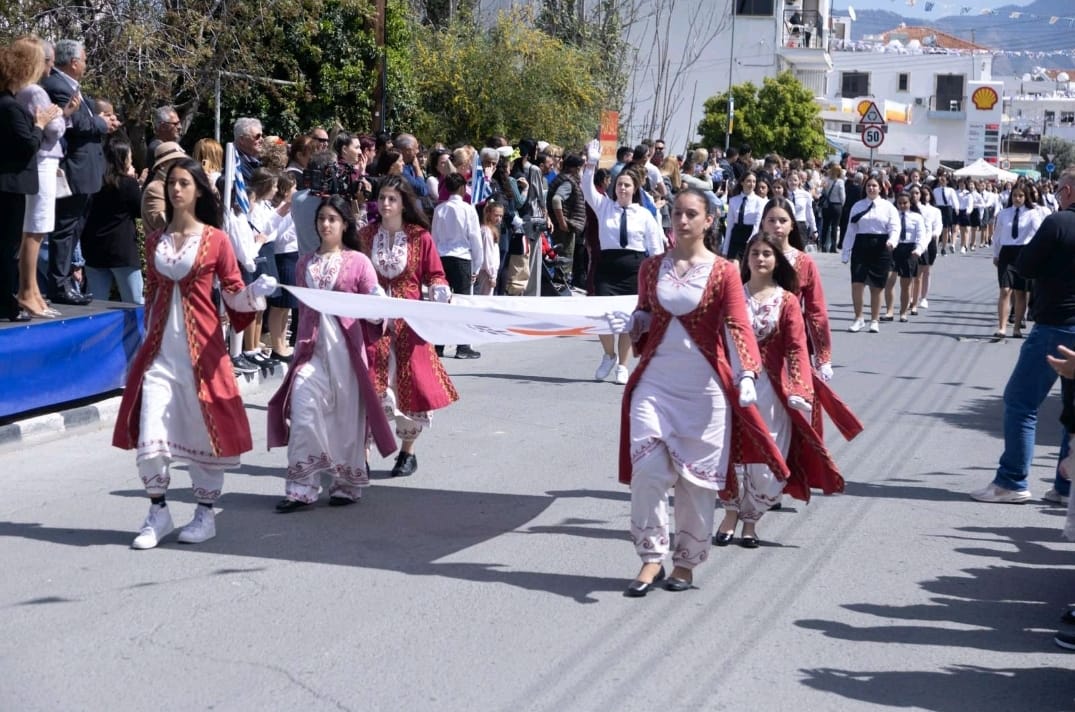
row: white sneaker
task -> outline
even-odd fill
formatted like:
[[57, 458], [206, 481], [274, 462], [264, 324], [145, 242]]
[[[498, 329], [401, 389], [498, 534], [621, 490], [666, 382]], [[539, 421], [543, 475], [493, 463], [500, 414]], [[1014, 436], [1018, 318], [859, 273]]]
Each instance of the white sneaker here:
[[595, 381], [604, 381], [609, 375], [616, 364], [617, 360], [615, 355], [605, 354], [602, 358], [600, 364], [595, 373], [594, 378]]
[[131, 544], [131, 548], [138, 550], [143, 550], [155, 548], [163, 537], [173, 531], [174, 527], [169, 509], [163, 505], [151, 505], [148, 515], [138, 535]]
[[871, 333], [879, 333], [880, 330], [879, 325], [879, 321], [871, 321], [869, 327], [868, 331]]
[[617, 384], [624, 385], [628, 382], [629, 373], [628, 368], [623, 365], [617, 365], [615, 371], [614, 382]]
[[967, 248], [962, 246], [960, 250], [961, 254], [966, 254], [967, 252]]
[[216, 535], [215, 524], [215, 515], [212, 509], [198, 504], [192, 521], [182, 529], [178, 537], [179, 542], [188, 544], [199, 543], [212, 539]]
[[1069, 497], [1060, 494], [1055, 488], [1051, 488], [1042, 496], [1042, 500], [1052, 503], [1066, 506], [1069, 502]]
[[928, 299], [924, 298], [922, 298], [918, 304], [918, 308], [923, 309], [928, 309]]
[[1027, 490], [1018, 491], [1006, 489], [991, 483], [980, 490], [970, 493], [970, 496], [977, 501], [993, 503], [1008, 503], [1019, 504], [1027, 502], [1031, 500], [1031, 493]]
[[865, 324], [863, 319], [859, 318], [854, 320], [848, 328], [848, 332], [856, 333], [860, 331], [864, 328]]

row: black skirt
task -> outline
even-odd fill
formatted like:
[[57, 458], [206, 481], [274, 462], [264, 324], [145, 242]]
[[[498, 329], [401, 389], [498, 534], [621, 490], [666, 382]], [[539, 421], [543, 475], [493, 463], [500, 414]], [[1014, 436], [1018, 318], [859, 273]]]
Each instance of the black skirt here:
[[746, 247], [755, 226], [751, 224], [736, 224], [732, 228], [729, 240], [729, 244], [727, 256], [728, 260], [738, 260], [742, 259]]
[[932, 266], [936, 261], [938, 249], [937, 248], [937, 238], [932, 238], [925, 253], [919, 256], [919, 266]]
[[905, 279], [918, 277], [919, 257], [914, 253], [915, 243], [905, 243], [897, 245], [892, 254], [892, 259], [899, 277]]
[[956, 224], [954, 216], [954, 212], [952, 206], [948, 205], [939, 205], [938, 207], [941, 212], [942, 218], [942, 226], [945, 228], [949, 228]]
[[884, 288], [893, 265], [892, 253], [887, 246], [888, 235], [880, 234], [858, 234], [855, 239], [850, 261], [852, 283], [862, 283], [878, 289]]
[[[278, 280], [281, 285], [296, 286], [296, 269], [299, 252], [275, 253], [275, 260], [278, 276]], [[278, 308], [293, 309], [298, 307], [298, 301], [288, 290], [279, 289], [276, 297], [269, 297], [267, 301], [270, 306]]]
[[638, 294], [638, 274], [641, 263], [646, 259], [645, 253], [640, 251], [623, 249], [600, 250], [600, 259], [595, 269], [594, 280], [595, 296], [613, 296], [634, 295]]
[[1011, 289], [1021, 291], [1029, 291], [1029, 281], [1017, 272], [1014, 268], [1015, 261], [1024, 246], [1010, 245], [1001, 248], [998, 258], [997, 272], [998, 276], [998, 286], [1003, 289]]
[[[249, 272], [240, 264], [240, 270], [245, 284], [249, 285], [253, 282], [260, 276], [264, 274], [271, 276], [279, 281], [274, 251], [274, 246], [272, 242], [267, 242], [262, 244], [257, 257], [255, 259], [255, 268], [254, 272]], [[282, 290], [277, 289], [268, 298], [275, 298]]]

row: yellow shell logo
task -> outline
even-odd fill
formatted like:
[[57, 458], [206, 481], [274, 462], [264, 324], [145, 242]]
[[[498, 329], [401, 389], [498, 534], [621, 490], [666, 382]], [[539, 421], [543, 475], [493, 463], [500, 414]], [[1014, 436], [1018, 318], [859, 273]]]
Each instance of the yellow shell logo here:
[[978, 88], [971, 96], [972, 102], [976, 109], [986, 111], [993, 109], [999, 100], [999, 96], [995, 89], [984, 86]]
[[856, 110], [860, 116], [865, 115], [870, 106], [872, 102], [868, 99], [864, 99], [857, 104]]

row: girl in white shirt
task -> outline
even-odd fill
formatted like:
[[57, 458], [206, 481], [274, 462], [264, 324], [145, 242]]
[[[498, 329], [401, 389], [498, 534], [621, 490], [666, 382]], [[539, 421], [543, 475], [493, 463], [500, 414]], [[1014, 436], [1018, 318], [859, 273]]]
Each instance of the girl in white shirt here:
[[911, 315], [917, 315], [918, 308], [927, 309], [928, 305], [927, 297], [930, 285], [931, 268], [937, 257], [939, 241], [943, 239], [943, 215], [940, 209], [931, 204], [933, 200], [933, 194], [930, 190], [913, 185], [910, 191], [913, 201], [917, 201], [920, 213], [925, 221], [930, 240], [926, 252], [919, 259], [919, 273], [912, 285], [912, 298]]
[[932, 190], [933, 204], [941, 211], [943, 224], [943, 233], [940, 242], [940, 252], [942, 256], [954, 248], [954, 234], [957, 229], [958, 198], [955, 191], [950, 185], [950, 177], [942, 172], [937, 179], [937, 184]]
[[738, 193], [730, 199], [726, 223], [726, 232], [721, 247], [721, 254], [734, 261], [741, 259], [747, 242], [761, 218], [766, 202], [755, 193], [757, 178], [753, 172], [747, 172], [740, 181]]
[[[611, 197], [600, 193], [594, 184], [594, 175], [600, 154], [600, 143], [592, 142], [587, 148], [588, 159], [582, 174], [581, 185], [586, 202], [596, 214], [600, 247], [597, 264], [594, 270], [595, 296], [615, 296], [637, 294], [639, 269], [646, 256], [664, 253], [664, 234], [656, 219], [642, 204], [642, 179], [633, 170], [625, 169], [617, 175]], [[602, 381], [614, 372], [614, 382], [625, 386], [629, 375], [627, 360], [631, 352], [631, 342], [628, 334], [603, 334], [599, 336], [604, 352], [602, 359], [595, 373], [595, 380]]]
[[1023, 319], [1027, 304], [1028, 281], [1015, 271], [1014, 264], [1021, 250], [1034, 236], [1044, 218], [1043, 212], [1036, 207], [1023, 186], [1016, 186], [1011, 192], [1011, 206], [1000, 211], [995, 222], [993, 253], [993, 261], [997, 269], [999, 291], [997, 308], [998, 326], [993, 336], [1005, 339], [1010, 300], [1014, 302], [1015, 323], [1012, 338], [1022, 338]]
[[930, 237], [926, 224], [917, 206], [909, 192], [902, 192], [897, 196], [895, 204], [899, 214], [900, 228], [898, 243], [893, 252], [893, 260], [895, 268], [886, 287], [886, 297], [889, 308], [888, 320], [892, 319], [893, 288], [895, 279], [898, 274], [900, 286], [900, 322], [907, 322], [913, 303], [910, 292], [912, 282], [918, 277], [920, 257], [925, 254], [928, 248]]
[[789, 190], [787, 198], [794, 208], [794, 214], [793, 218], [798, 225], [800, 233], [807, 242], [816, 242], [817, 234], [816, 220], [813, 209], [813, 196], [810, 191], [803, 189], [800, 175], [798, 171], [792, 171], [787, 180]]
[[881, 186], [877, 177], [871, 177], [863, 184], [867, 196], [852, 206], [842, 254], [842, 262], [851, 264], [852, 292], [854, 319], [848, 330], [852, 332], [861, 331], [864, 326], [863, 315], [864, 289], [869, 284], [871, 300], [871, 322], [868, 330], [878, 334], [882, 294], [892, 267], [892, 253], [899, 241], [900, 231], [899, 214], [893, 204], [880, 198]]
[[957, 193], [957, 202], [958, 206], [957, 221], [959, 228], [959, 249], [960, 253], [966, 253], [970, 238], [973, 234], [971, 230], [972, 223], [971, 214], [974, 209], [974, 198], [969, 179], [965, 178], [960, 181]]

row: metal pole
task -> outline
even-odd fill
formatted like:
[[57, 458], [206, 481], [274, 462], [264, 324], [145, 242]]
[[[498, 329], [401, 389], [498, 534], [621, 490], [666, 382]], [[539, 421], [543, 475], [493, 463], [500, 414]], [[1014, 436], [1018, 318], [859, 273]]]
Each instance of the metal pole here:
[[219, 143], [221, 135], [221, 72], [218, 70], [216, 74], [215, 83], [215, 115], [214, 138]]
[[870, 150], [869, 165], [870, 163], [870, 170], [872, 173], [874, 166], [874, 150], [872, 147]]
[[729, 0], [729, 4], [732, 12], [731, 31], [731, 36], [729, 44], [729, 67], [728, 92], [728, 109], [727, 126], [725, 144], [724, 148], [725, 152], [730, 148], [730, 139], [733, 128], [734, 104], [734, 98], [732, 94], [734, 62], [735, 42], [735, 33], [737, 9], [737, 0]]

